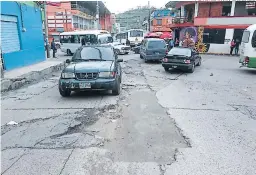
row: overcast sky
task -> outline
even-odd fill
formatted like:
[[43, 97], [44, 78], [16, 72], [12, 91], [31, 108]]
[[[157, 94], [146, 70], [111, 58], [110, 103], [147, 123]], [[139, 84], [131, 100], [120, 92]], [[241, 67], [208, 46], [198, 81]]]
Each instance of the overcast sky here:
[[[136, 8], [138, 6], [144, 6], [148, 4], [148, 0], [102, 0], [104, 1], [108, 9], [113, 13], [121, 13], [132, 8]], [[153, 7], [159, 8], [164, 7], [167, 2], [169, 2], [169, 0], [151, 0], [150, 2], [150, 6], [155, 6]]]

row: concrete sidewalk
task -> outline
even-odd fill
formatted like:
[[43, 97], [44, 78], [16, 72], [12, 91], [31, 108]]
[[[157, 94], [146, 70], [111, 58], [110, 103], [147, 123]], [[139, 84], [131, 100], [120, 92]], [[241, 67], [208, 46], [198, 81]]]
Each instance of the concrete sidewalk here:
[[61, 60], [62, 61], [56, 60], [57, 61], [50, 60], [48, 60], [43, 62], [28, 66], [5, 72], [4, 74], [4, 78], [1, 79], [1, 92], [20, 88], [24, 85], [34, 81], [38, 81], [43, 78], [48, 76], [52, 73], [60, 70], [64, 68], [65, 63]]

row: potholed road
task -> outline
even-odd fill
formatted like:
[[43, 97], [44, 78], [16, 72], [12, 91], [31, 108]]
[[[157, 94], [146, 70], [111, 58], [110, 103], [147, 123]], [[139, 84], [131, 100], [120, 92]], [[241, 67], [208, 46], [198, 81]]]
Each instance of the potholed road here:
[[[176, 71], [165, 72], [161, 65], [156, 63], [145, 63], [135, 54], [119, 56], [124, 59], [123, 68], [123, 80], [121, 96], [116, 97], [107, 92], [95, 93], [77, 93], [68, 98], [62, 98], [59, 94], [57, 86], [59, 72], [54, 77], [2, 95], [2, 108], [1, 123], [2, 174], [41, 175], [55, 174], [96, 175], [179, 175], [203, 175], [207, 174], [230, 175], [254, 175], [256, 170], [256, 70], [239, 69], [238, 59], [234, 57], [214, 56], [203, 56], [203, 62], [201, 67], [197, 67], [193, 74]], [[16, 121], [18, 125], [6, 126], [9, 121]]]

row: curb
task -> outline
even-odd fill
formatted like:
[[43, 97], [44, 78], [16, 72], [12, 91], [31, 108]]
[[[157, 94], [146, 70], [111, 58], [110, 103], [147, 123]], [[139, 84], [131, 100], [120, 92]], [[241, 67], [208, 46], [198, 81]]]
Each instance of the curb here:
[[65, 62], [58, 64], [44, 69], [39, 71], [33, 71], [26, 74], [24, 74], [16, 78], [11, 79], [7, 79], [3, 78], [1, 81], [1, 92], [6, 92], [12, 90], [18, 89], [27, 84], [29, 84], [32, 82], [38, 81], [44, 78], [49, 76], [51, 73], [56, 72], [63, 69], [65, 65]]
[[198, 54], [206, 55], [210, 55], [219, 56], [223, 56], [236, 57], [241, 56], [239, 55], [232, 55], [225, 53], [200, 53]]

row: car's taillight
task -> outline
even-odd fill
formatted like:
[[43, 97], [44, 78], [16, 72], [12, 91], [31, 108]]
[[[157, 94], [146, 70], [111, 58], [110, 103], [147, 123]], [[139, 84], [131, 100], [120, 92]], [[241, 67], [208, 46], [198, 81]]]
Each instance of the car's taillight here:
[[115, 77], [116, 73], [117, 72], [112, 72], [112, 77]]
[[165, 58], [161, 61], [166, 62], [168, 62], [168, 60], [169, 59]]
[[168, 50], [166, 50], [166, 54], [168, 54]]
[[189, 64], [191, 63], [190, 60], [184, 60], [184, 63]]
[[249, 63], [249, 57], [245, 57], [245, 63]]

